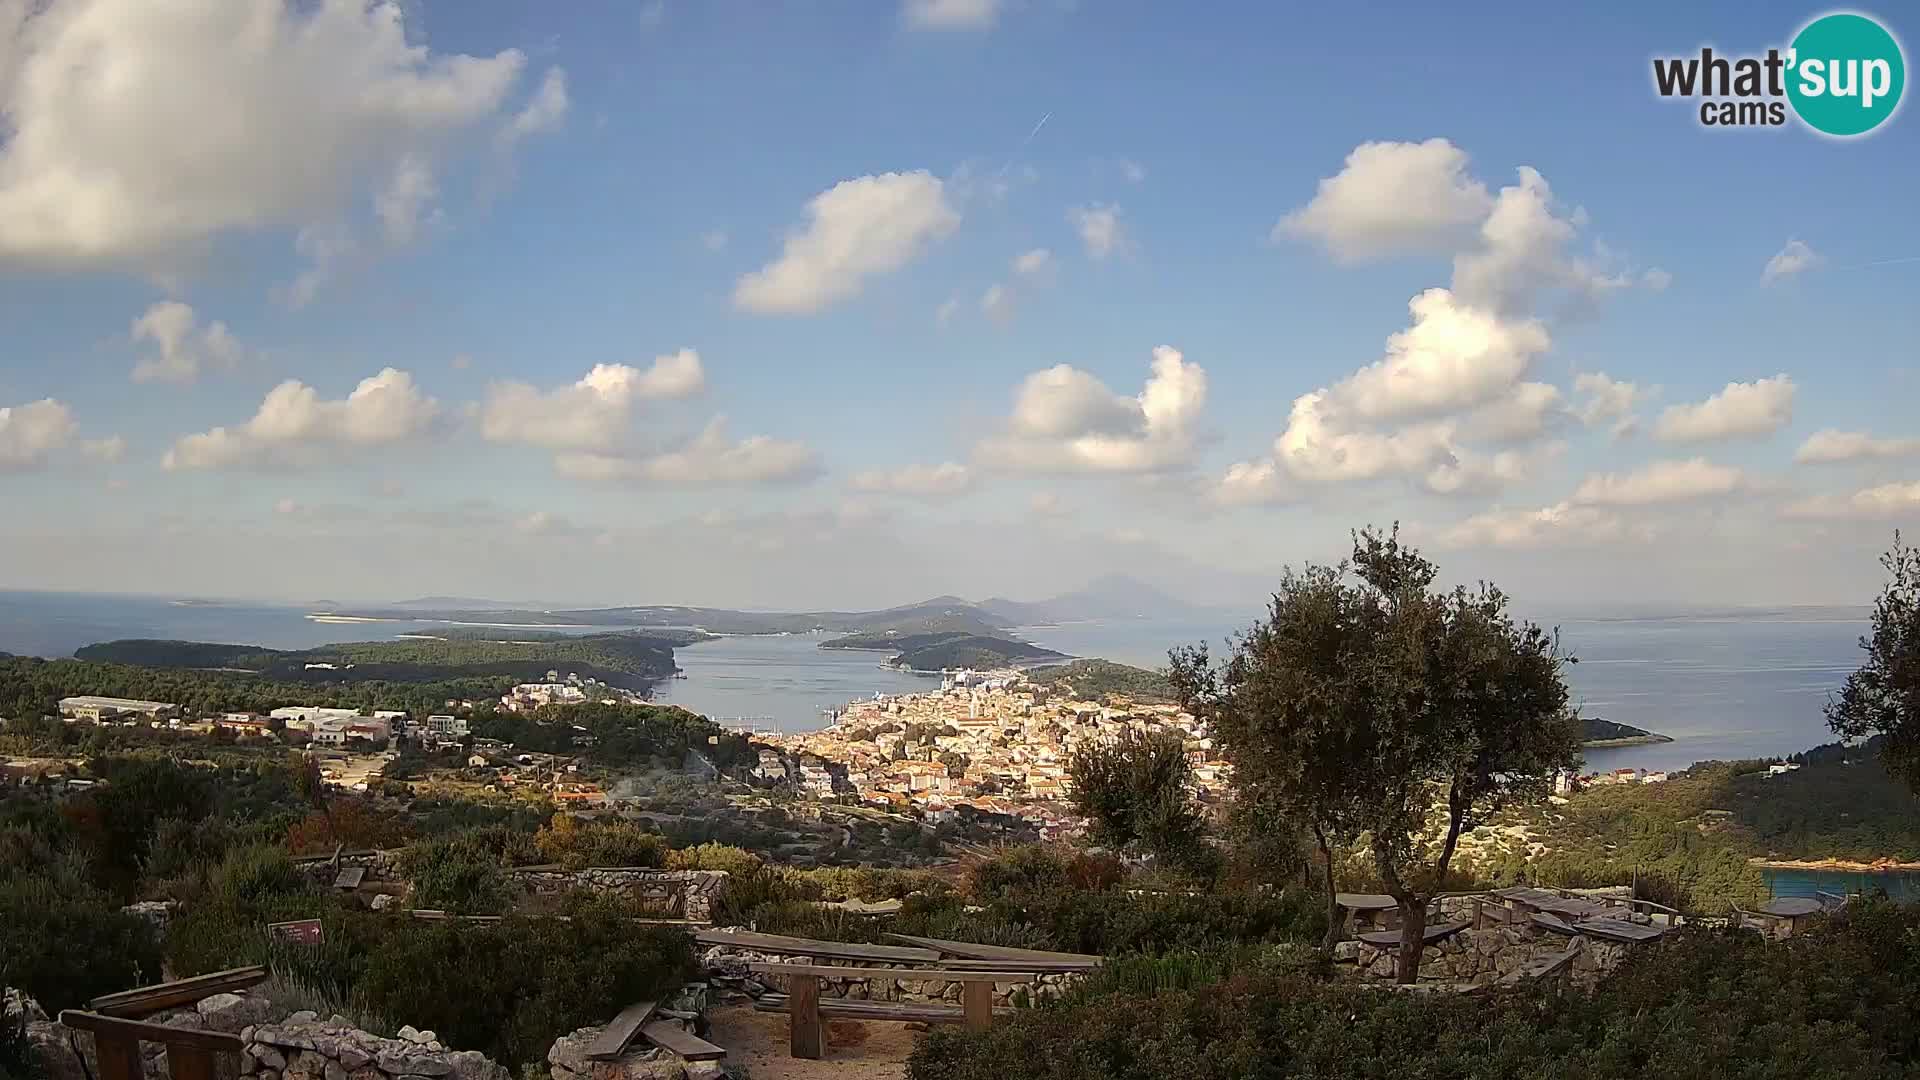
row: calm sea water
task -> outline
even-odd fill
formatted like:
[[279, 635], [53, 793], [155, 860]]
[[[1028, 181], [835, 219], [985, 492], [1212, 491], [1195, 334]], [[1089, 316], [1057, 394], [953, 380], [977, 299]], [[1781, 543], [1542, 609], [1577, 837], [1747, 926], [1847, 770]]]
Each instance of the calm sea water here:
[[[1678, 769], [1699, 760], [1781, 756], [1832, 740], [1820, 708], [1858, 663], [1857, 637], [1867, 628], [1864, 620], [1723, 617], [1547, 620], [1560, 626], [1565, 644], [1581, 661], [1567, 672], [1584, 712], [1674, 737], [1674, 743], [1588, 752], [1589, 768]], [[326, 624], [310, 621], [299, 608], [233, 603], [180, 604], [163, 598], [0, 591], [0, 652], [62, 657], [91, 642], [132, 637], [172, 638], [302, 648], [342, 641], [383, 639], [435, 628], [429, 623]], [[719, 718], [776, 718], [784, 731], [820, 727], [824, 711], [873, 694], [923, 691], [932, 680], [887, 669], [880, 654], [818, 649], [815, 635], [727, 638], [675, 650], [686, 677], [661, 686], [658, 697]], [[1097, 656], [1145, 667], [1163, 667], [1169, 646], [1205, 641], [1215, 648], [1248, 620], [1224, 615], [1209, 619], [1105, 621], [1030, 628], [1019, 631], [1027, 640], [1077, 656]]]
[[1920, 900], [1920, 873], [1908, 872], [1872, 873], [1827, 870], [1765, 869], [1761, 872], [1771, 896], [1813, 898], [1818, 891], [1840, 895], [1865, 894], [1883, 890], [1892, 900]]

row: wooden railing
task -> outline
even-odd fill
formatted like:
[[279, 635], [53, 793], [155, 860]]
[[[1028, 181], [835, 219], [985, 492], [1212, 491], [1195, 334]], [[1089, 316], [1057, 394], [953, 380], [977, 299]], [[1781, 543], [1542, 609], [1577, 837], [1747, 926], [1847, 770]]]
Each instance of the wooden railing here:
[[86, 1031], [93, 1035], [100, 1080], [145, 1080], [140, 1042], [162, 1043], [166, 1048], [168, 1071], [173, 1080], [215, 1080], [215, 1053], [240, 1054], [244, 1044], [237, 1036], [197, 1029], [172, 1027], [77, 1010], [62, 1011], [59, 1022], [73, 1030]]

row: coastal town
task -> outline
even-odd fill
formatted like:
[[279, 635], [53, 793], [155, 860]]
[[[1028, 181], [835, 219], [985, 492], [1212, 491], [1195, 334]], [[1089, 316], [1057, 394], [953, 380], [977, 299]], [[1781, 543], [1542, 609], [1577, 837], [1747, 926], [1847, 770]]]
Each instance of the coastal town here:
[[1128, 730], [1175, 733], [1187, 743], [1200, 796], [1209, 801], [1224, 794], [1228, 766], [1214, 751], [1214, 741], [1197, 718], [1172, 704], [1137, 702], [1123, 695], [1110, 695], [1102, 702], [1064, 696], [1019, 670], [965, 671], [945, 672], [939, 690], [907, 695], [880, 695], [845, 706], [822, 730], [788, 735], [755, 734], [765, 745], [756, 774], [766, 780], [791, 779], [809, 794], [825, 798], [845, 796], [880, 809], [916, 812], [938, 823], [967, 809], [1024, 818], [1048, 837], [1074, 832], [1080, 823], [1068, 800], [1068, 764], [1075, 750], [1109, 740]]

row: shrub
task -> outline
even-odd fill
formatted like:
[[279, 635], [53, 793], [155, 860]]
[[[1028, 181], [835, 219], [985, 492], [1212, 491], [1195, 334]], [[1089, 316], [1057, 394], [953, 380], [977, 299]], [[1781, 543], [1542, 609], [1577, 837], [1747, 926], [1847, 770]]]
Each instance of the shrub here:
[[1021, 1012], [983, 1033], [937, 1030], [923, 1039], [908, 1064], [911, 1080], [1144, 1080], [1180, 1076], [1502, 1078], [1548, 1076], [1627, 1080], [1649, 1077], [1801, 1077], [1848, 1080], [1912, 1075], [1920, 1050], [1920, 911], [1873, 904], [1785, 942], [1768, 943], [1749, 933], [1695, 929], [1635, 951], [1589, 995], [1545, 996], [1528, 987], [1484, 996], [1391, 994], [1309, 978], [1264, 961], [1220, 981], [1189, 988], [1168, 985], [1212, 975], [1206, 960], [1119, 962], [1063, 1004]]
[[620, 821], [580, 821], [564, 811], [554, 814], [548, 826], [541, 829], [535, 838], [535, 845], [546, 860], [574, 869], [593, 867], [640, 867], [657, 868], [665, 865], [668, 849], [666, 842], [659, 834], [647, 831], [637, 824]]
[[669, 852], [666, 863], [669, 869], [684, 870], [717, 870], [727, 872], [731, 878], [739, 878], [757, 870], [764, 864], [758, 855], [739, 847], [715, 842], [707, 842], [696, 846]]
[[80, 1006], [94, 996], [158, 981], [161, 957], [149, 923], [139, 917], [123, 914], [109, 897], [68, 874], [56, 876], [34, 873], [0, 877], [0, 987], [11, 986], [25, 991], [51, 1013]]
[[408, 847], [401, 856], [400, 867], [410, 883], [409, 901], [414, 907], [439, 909], [461, 913], [497, 913], [508, 907], [515, 893], [503, 870], [498, 852], [491, 848], [479, 831], [449, 838], [418, 842]]
[[283, 847], [260, 843], [232, 848], [217, 862], [201, 861], [173, 885], [185, 909], [169, 923], [164, 946], [170, 969], [182, 977], [267, 961], [270, 945], [265, 927], [268, 923], [319, 916], [339, 903], [299, 871]]

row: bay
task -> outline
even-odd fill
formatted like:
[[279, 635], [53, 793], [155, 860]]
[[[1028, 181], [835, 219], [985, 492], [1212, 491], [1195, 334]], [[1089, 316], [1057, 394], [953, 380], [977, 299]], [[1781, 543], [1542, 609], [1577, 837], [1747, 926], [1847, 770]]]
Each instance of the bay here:
[[[1796, 617], [1792, 612], [1613, 618], [1578, 617], [1545, 620], [1560, 627], [1563, 644], [1581, 661], [1566, 670], [1582, 712], [1671, 736], [1673, 743], [1587, 751], [1588, 769], [1678, 769], [1700, 760], [1787, 756], [1833, 739], [1820, 709], [1860, 661], [1857, 639], [1867, 626], [1864, 616]], [[255, 603], [0, 590], [0, 652], [59, 657], [92, 643], [120, 638], [167, 638], [296, 648], [433, 631], [445, 625], [426, 622], [327, 623], [310, 620], [302, 608]], [[800, 731], [823, 726], [827, 711], [876, 693], [911, 693], [938, 685], [932, 679], [887, 668], [880, 653], [818, 649], [820, 635], [727, 637], [675, 650], [686, 677], [662, 684], [655, 697], [719, 718]], [[1164, 667], [1169, 647], [1206, 641], [1218, 654], [1225, 639], [1252, 620], [1226, 613], [1174, 620], [1126, 619], [1023, 628], [1017, 635], [1057, 651], [1153, 668]]]

